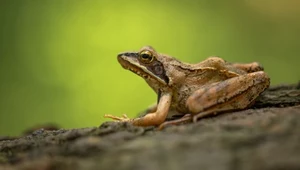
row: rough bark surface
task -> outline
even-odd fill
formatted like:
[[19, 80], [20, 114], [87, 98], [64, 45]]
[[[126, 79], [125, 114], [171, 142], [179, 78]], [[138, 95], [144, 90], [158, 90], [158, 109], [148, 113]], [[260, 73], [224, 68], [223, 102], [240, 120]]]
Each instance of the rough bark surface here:
[[10, 170], [14, 169], [29, 170], [49, 170], [53, 169], [64, 170], [112, 169], [125, 170], [141, 169], [146, 170], [163, 169], [167, 170], [186, 169], [201, 169], [224, 170], [228, 169], [239, 170], [256, 170], [260, 169], [275, 170], [285, 169], [294, 170], [300, 170], [300, 85], [276, 86], [265, 91], [254, 105], [249, 109], [241, 111], [226, 113], [203, 119], [196, 123], [168, 127], [161, 131], [157, 131], [154, 127], [135, 127], [127, 123], [106, 122], [98, 127], [64, 130], [37, 130], [25, 136], [16, 138], [0, 137], [0, 169]]

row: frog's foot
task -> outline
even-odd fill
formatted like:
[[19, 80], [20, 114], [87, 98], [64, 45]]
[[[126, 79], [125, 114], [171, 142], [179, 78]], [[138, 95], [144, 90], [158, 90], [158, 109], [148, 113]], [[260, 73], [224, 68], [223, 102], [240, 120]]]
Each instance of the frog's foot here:
[[110, 115], [111, 114], [107, 114], [103, 116], [106, 118], [109, 118], [114, 120], [118, 122], [128, 122], [133, 120], [131, 119], [125, 114], [124, 113], [121, 117]]
[[257, 72], [258, 71], [262, 71], [264, 70], [263, 66], [256, 62], [252, 62], [254, 63], [242, 64], [238, 63], [234, 63], [233, 66], [234, 66], [245, 71], [249, 73]]
[[192, 121], [192, 115], [190, 114], [185, 114], [184, 116], [180, 118], [175, 120], [167, 121], [163, 123], [160, 125], [159, 124], [158, 130], [161, 130], [165, 127], [169, 125], [179, 125], [179, 124]]

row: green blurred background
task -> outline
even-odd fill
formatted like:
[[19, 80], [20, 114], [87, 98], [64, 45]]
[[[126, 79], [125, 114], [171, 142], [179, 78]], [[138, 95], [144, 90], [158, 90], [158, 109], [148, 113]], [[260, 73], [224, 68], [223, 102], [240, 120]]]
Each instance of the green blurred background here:
[[212, 55], [217, 55], [229, 61], [236, 62], [250, 62], [257, 61], [264, 65], [266, 72], [270, 75], [272, 84], [289, 83], [297, 83], [300, 78], [299, 60], [300, 46], [299, 40], [300, 32], [300, 0], [232, 0], [228, 1], [212, 0], [178, 1], [133, 0], [129, 1], [85, 0], [0, 0], [0, 91], [1, 95], [0, 112], [0, 135], [17, 135], [27, 128], [40, 124], [55, 123], [64, 128], [73, 128], [93, 126], [97, 126], [104, 121], [103, 114], [109, 114], [120, 115], [125, 113], [132, 117], [155, 101], [156, 97], [154, 93], [141, 78], [128, 71], [123, 70], [116, 59], [116, 55], [120, 52], [140, 49], [143, 45], [152, 45], [157, 51], [174, 56], [181, 60], [188, 62], [198, 62]]

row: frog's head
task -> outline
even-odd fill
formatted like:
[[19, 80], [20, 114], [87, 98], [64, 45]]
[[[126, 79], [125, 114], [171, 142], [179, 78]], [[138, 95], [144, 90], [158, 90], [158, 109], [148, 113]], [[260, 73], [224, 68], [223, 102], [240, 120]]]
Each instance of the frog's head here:
[[118, 60], [122, 67], [131, 71], [145, 79], [151, 87], [157, 90], [158, 85], [159, 86], [167, 86], [169, 82], [169, 79], [166, 73], [164, 65], [164, 57], [160, 54], [155, 51], [152, 47], [148, 46], [142, 48], [139, 52], [130, 52], [120, 53], [118, 56]]

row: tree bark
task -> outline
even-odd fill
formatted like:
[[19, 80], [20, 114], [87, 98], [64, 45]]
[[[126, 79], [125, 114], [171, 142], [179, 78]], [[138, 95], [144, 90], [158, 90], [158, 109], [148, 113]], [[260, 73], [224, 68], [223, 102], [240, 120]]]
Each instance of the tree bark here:
[[168, 127], [159, 132], [153, 127], [136, 127], [126, 123], [106, 122], [98, 127], [75, 129], [69, 129], [47, 130], [39, 129], [21, 137], [14, 138], [0, 137], [0, 169], [10, 170], [19, 169], [48, 170], [52, 169], [65, 170], [109, 169], [128, 170], [141, 169], [145, 170], [162, 169], [211, 169], [215, 170], [236, 169], [256, 170], [261, 169], [273, 170], [284, 169], [300, 169], [300, 85], [283, 85], [270, 88], [262, 94], [250, 109], [222, 114], [202, 119], [198, 122]]

